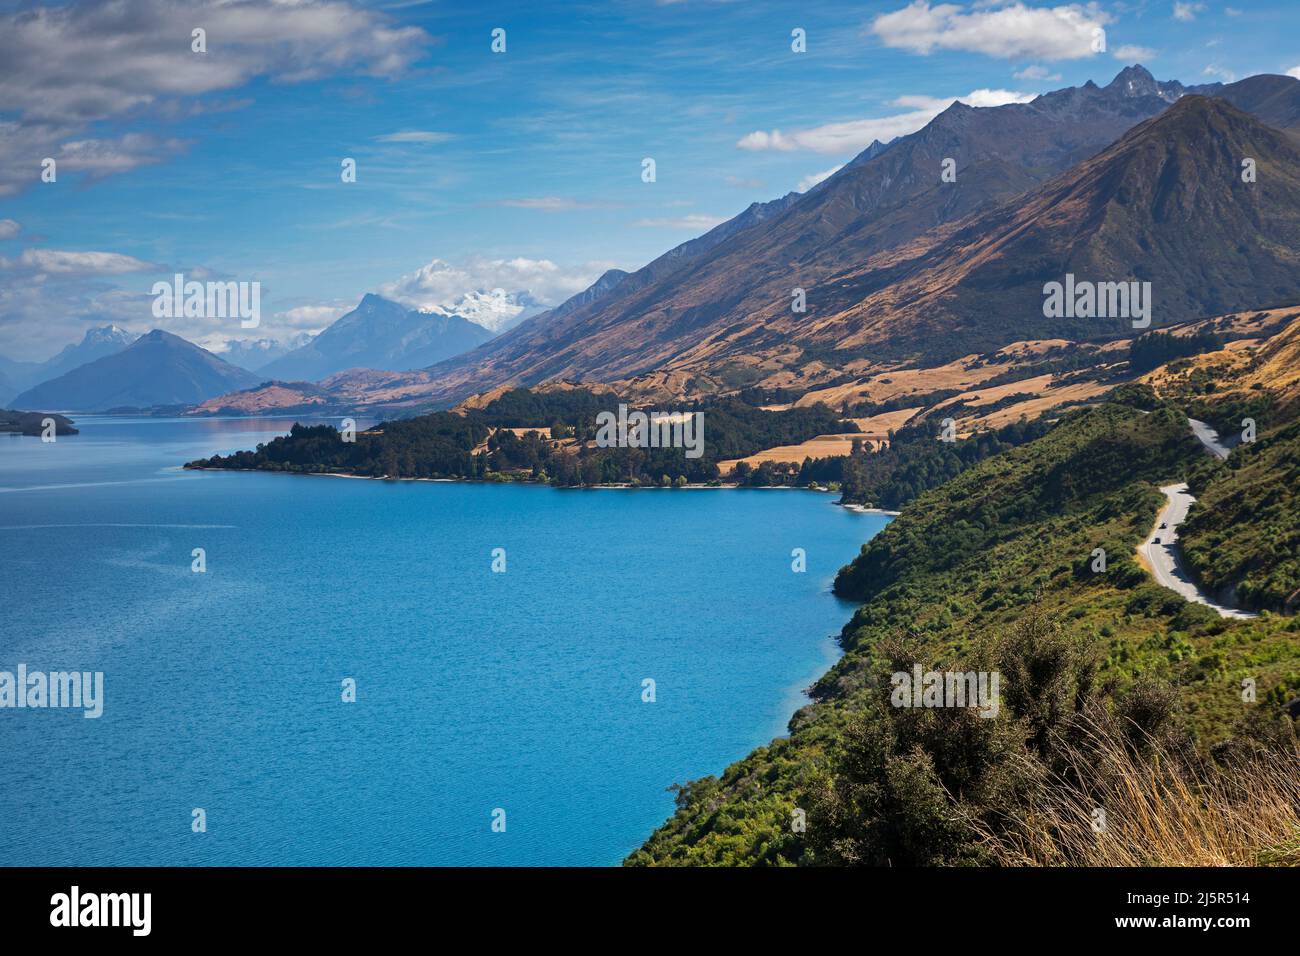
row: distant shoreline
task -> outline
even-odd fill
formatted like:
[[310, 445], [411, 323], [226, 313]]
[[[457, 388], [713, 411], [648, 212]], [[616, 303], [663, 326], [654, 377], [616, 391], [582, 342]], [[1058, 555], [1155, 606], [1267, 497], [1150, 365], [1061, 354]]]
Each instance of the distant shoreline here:
[[[256, 474], [276, 474], [303, 477], [316, 477], [376, 481], [494, 484], [533, 484], [572, 490], [723, 490], [732, 489], [806, 491], [824, 494], [835, 494], [830, 489], [823, 487], [812, 488], [789, 485], [743, 486], [734, 482], [714, 484], [690, 483], [680, 486], [634, 485], [627, 483], [608, 483], [574, 486], [554, 486], [543, 482], [525, 481], [496, 481], [473, 478], [378, 477], [336, 472], [301, 472], [195, 466], [181, 465], [182, 470]], [[836, 505], [857, 513], [896, 516], [901, 512], [836, 501]]]

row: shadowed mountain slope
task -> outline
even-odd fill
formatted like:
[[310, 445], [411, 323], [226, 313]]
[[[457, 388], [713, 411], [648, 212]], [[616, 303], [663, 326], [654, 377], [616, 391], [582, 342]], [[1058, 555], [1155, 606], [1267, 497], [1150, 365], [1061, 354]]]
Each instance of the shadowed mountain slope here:
[[355, 309], [344, 315], [305, 345], [258, 369], [263, 379], [318, 381], [343, 370], [357, 367], [396, 371], [418, 368], [441, 361], [471, 349], [493, 337], [490, 331], [460, 316], [420, 312], [373, 294], [366, 294]]
[[98, 411], [121, 407], [144, 408], [161, 405], [194, 404], [224, 392], [250, 387], [260, 381], [254, 374], [225, 362], [211, 353], [175, 335], [155, 329], [141, 337], [125, 349], [83, 365], [59, 377], [43, 383], [17, 396], [12, 403], [15, 408]]

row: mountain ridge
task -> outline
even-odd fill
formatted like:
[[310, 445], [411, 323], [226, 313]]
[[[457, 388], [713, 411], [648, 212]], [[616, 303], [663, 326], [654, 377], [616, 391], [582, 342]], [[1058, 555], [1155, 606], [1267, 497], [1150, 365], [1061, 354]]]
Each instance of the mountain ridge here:
[[[918, 132], [898, 139], [862, 163], [854, 160], [815, 189], [794, 198], [762, 222], [730, 231], [703, 253], [664, 273], [660, 259], [633, 273], [603, 303], [574, 310], [561, 324], [549, 323], [544, 335], [528, 322], [478, 352], [426, 369], [426, 397], [444, 403], [504, 384], [529, 385], [555, 378], [620, 383], [651, 373], [668, 375], [677, 367], [687, 379], [729, 352], [748, 352], [743, 361], [761, 370], [791, 365], [809, 343], [794, 337], [760, 346], [765, 337], [752, 317], [774, 317], [788, 309], [793, 287], [807, 288], [873, 255], [895, 249], [927, 231], [1016, 197], [1109, 145], [1135, 125], [1158, 114], [1189, 91], [1254, 97], [1251, 81], [1195, 87], [1158, 83], [1140, 66], [1123, 70], [1106, 89], [1092, 85], [1049, 92], [1029, 103], [977, 109], [956, 102]], [[969, 189], [939, 190], [940, 161], [956, 159], [958, 181]], [[718, 380], [706, 387], [716, 390], [727, 383]]]
[[63, 375], [44, 382], [18, 395], [11, 403], [17, 407], [83, 411], [104, 411], [119, 407], [145, 408], [166, 405], [191, 405], [227, 391], [255, 384], [259, 379], [250, 372], [229, 364], [206, 350], [174, 334], [156, 329], [138, 338], [127, 348], [79, 366]]
[[374, 293], [366, 293], [355, 308], [342, 316], [307, 343], [282, 357], [259, 367], [258, 372], [263, 378], [290, 381], [319, 381], [346, 369], [365, 367], [388, 371], [404, 371], [422, 367], [471, 349], [493, 338], [491, 331], [459, 315], [414, 310]]
[[[376, 408], [448, 407], [477, 393], [560, 380], [610, 385], [625, 392], [687, 398], [753, 385], [797, 390], [824, 387], [849, 375], [928, 360], [933, 365], [1016, 341], [1095, 336], [1096, 328], [1044, 327], [1032, 314], [1040, 308], [1021, 281], [1012, 310], [994, 301], [997, 274], [985, 267], [954, 294], [961, 313], [983, 293], [996, 312], [1018, 315], [1022, 327], [973, 323], [968, 314], [955, 314], [952, 324], [916, 319], [919, 302], [947, 304], [936, 267], [938, 250], [967, 263], [976, 240], [960, 231], [1003, 223], [1053, 180], [1083, 167], [1137, 129], [1192, 97], [1215, 96], [1294, 137], [1300, 126], [1300, 79], [1263, 74], [1230, 84], [1193, 86], [1157, 81], [1141, 66], [1129, 66], [1103, 88], [1091, 83], [1045, 93], [1029, 103], [977, 109], [956, 101], [920, 130], [884, 145], [875, 142], [816, 188], [759, 204], [610, 283], [596, 296], [581, 294], [468, 352], [410, 372], [365, 374], [355, 369], [331, 376], [340, 401]], [[1225, 279], [1233, 296], [1179, 290], [1170, 321], [1290, 299], [1294, 290], [1271, 255], [1264, 270], [1245, 270], [1246, 280]], [[796, 315], [789, 307], [797, 287], [807, 294], [808, 312]], [[952, 159], [956, 183], [941, 180], [941, 160]], [[925, 270], [938, 285], [926, 290], [916, 277]], [[1292, 157], [1283, 141], [1274, 137], [1270, 149]], [[1117, 270], [1113, 256], [1097, 279]], [[907, 319], [889, 328], [894, 309]], [[1015, 279], [1008, 265], [1000, 280]]]
[[46, 381], [56, 378], [88, 362], [119, 352], [134, 342], [138, 336], [111, 324], [89, 328], [79, 342], [70, 343], [49, 359], [36, 363], [6, 361], [0, 364], [0, 372], [8, 371], [8, 390], [0, 375], [0, 400], [7, 400]]

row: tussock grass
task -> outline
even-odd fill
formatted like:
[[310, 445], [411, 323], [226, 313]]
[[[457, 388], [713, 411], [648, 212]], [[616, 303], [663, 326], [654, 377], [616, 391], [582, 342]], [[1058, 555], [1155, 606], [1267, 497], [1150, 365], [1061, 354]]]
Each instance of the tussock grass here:
[[[994, 865], [1128, 867], [1151, 866], [1300, 866], [1300, 752], [1257, 749], [1231, 755], [1221, 764], [1192, 752], [1177, 752], [1157, 740], [1144, 739], [1139, 754], [1130, 737], [1105, 722], [1090, 722], [1082, 741], [1061, 747], [1065, 762], [1028, 806], [1003, 817], [972, 822]], [[1094, 811], [1105, 811], [1104, 827], [1094, 831]]]

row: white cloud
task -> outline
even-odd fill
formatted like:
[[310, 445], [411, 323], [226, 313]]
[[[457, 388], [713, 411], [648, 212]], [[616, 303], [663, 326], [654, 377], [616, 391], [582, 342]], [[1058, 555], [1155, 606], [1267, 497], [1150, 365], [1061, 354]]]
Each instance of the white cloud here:
[[21, 228], [18, 222], [12, 219], [0, 219], [0, 240], [6, 240], [15, 238], [19, 233]]
[[8, 270], [22, 270], [36, 273], [89, 276], [96, 275], [115, 275], [156, 270], [157, 266], [129, 256], [115, 253], [94, 251], [66, 251], [27, 249], [22, 252], [16, 260], [0, 259], [0, 268]]
[[547, 212], [559, 212], [593, 208], [595, 204], [589, 203], [566, 197], [550, 196], [546, 197], [530, 197], [500, 200], [497, 204], [506, 207], [529, 209]]
[[[0, 16], [0, 115], [8, 116], [0, 125], [0, 194], [11, 193], [35, 181], [32, 163], [44, 157], [63, 158], [99, 177], [164, 160], [184, 144], [142, 135], [92, 140], [83, 135], [90, 124], [148, 110], [155, 116], [173, 115], [181, 102], [201, 109], [195, 98], [242, 86], [261, 77], [288, 84], [346, 72], [389, 77], [398, 75], [422, 55], [431, 38], [421, 28], [396, 25], [388, 16], [341, 0], [241, 0], [216, 4], [199, 0], [133, 0], [129, 3], [75, 1], [67, 4], [21, 8]], [[207, 31], [209, 53], [191, 53], [190, 31], [199, 25]]]
[[279, 321], [275, 324], [295, 330], [314, 332], [323, 329], [356, 305], [305, 305], [275, 313], [274, 318]]
[[796, 187], [796, 191], [801, 192], [805, 192], [815, 186], [827, 179], [843, 168], [843, 164], [840, 164], [823, 171], [810, 174], [802, 178]]
[[[382, 15], [338, 0], [314, 3], [253, 0], [213, 4], [192, 0], [134, 0], [130, 4], [82, 2], [17, 12], [0, 20], [0, 108], [20, 111], [26, 119], [96, 120], [171, 97], [190, 97], [243, 85], [258, 76], [270, 76], [285, 82], [297, 82], [348, 70], [379, 76], [397, 76], [419, 56], [430, 38], [419, 27], [399, 27]], [[190, 52], [190, 31], [199, 24], [206, 30], [210, 47], [206, 55]]]
[[381, 287], [378, 291], [381, 295], [414, 308], [434, 309], [447, 308], [460, 303], [468, 293], [501, 289], [511, 293], [523, 293], [542, 306], [553, 306], [586, 289], [610, 266], [606, 263], [588, 263], [572, 268], [564, 268], [551, 261], [518, 257], [511, 259], [491, 259], [476, 257], [457, 264], [435, 258], [415, 271]]
[[1286, 75], [1300, 79], [1300, 65], [1296, 65], [1298, 66], [1293, 67], [1286, 71]]
[[738, 148], [753, 151], [778, 150], [783, 151], [792, 151], [800, 148], [799, 144], [794, 140], [787, 137], [778, 129], [771, 132], [761, 131], [755, 131], [745, 135], [736, 144]]
[[1174, 19], [1184, 22], [1190, 22], [1194, 20], [1197, 13], [1204, 11], [1205, 7], [1205, 3], [1181, 2], [1175, 2], [1173, 5], [1173, 15]]
[[28, 124], [0, 121], [0, 195], [13, 194], [37, 181], [40, 170], [39, 160], [52, 157], [56, 162], [56, 172], [60, 176], [68, 172], [80, 172], [95, 180], [144, 166], [162, 162], [182, 151], [187, 144], [181, 140], [159, 138], [151, 135], [131, 133], [114, 138], [74, 138], [79, 132], [75, 126], [63, 124]]
[[1148, 47], [1136, 45], [1121, 45], [1113, 50], [1113, 54], [1116, 60], [1134, 63], [1155, 58], [1157, 51]]
[[974, 107], [986, 107], [1029, 102], [1038, 94], [1001, 90], [979, 89], [961, 97], [945, 98], [913, 95], [898, 97], [892, 105], [909, 108], [907, 112], [882, 117], [833, 123], [787, 134], [779, 130], [750, 132], [736, 143], [738, 148], [752, 151], [767, 150], [791, 151], [801, 149], [830, 154], [843, 154], [860, 151], [877, 139], [885, 143], [920, 129], [955, 102], [960, 101]]
[[1061, 73], [1054, 73], [1050, 71], [1045, 67], [1040, 65], [1031, 65], [1013, 74], [1014, 78], [1022, 80], [1058, 82], [1062, 79]]
[[418, 130], [407, 130], [375, 137], [378, 142], [399, 143], [441, 143], [455, 138], [453, 134], [441, 132]]
[[719, 217], [702, 214], [689, 214], [679, 217], [655, 218], [646, 218], [638, 220], [633, 224], [638, 227], [649, 228], [665, 228], [681, 230], [688, 230], [701, 232], [706, 231], [726, 221], [728, 217]]
[[[103, 275], [77, 274], [71, 271], [34, 271], [32, 265], [0, 258], [0, 269], [5, 271], [0, 286], [0, 353], [12, 359], [43, 361], [68, 344], [80, 340], [88, 325], [115, 324], [136, 332], [146, 331], [156, 323], [150, 313], [151, 299], [143, 293], [128, 293], [109, 285]], [[65, 260], [61, 265], [68, 270], [73, 264]], [[94, 265], [83, 261], [82, 267]]]
[[1224, 82], [1233, 83], [1237, 78], [1235, 72], [1215, 64], [1212, 64], [1205, 67], [1202, 72], [1207, 76], [1217, 77]]
[[[45, 360], [71, 342], [79, 341], [88, 326], [115, 325], [139, 334], [161, 325], [168, 331], [200, 344], [246, 335], [236, 320], [186, 316], [161, 322], [152, 314], [153, 298], [150, 291], [155, 279], [170, 282], [177, 271], [197, 281], [224, 276], [221, 272], [196, 264], [185, 266], [151, 263], [130, 255], [113, 252], [29, 248], [12, 258], [0, 258], [0, 354], [17, 359]], [[282, 325], [279, 315], [274, 319], [264, 312], [261, 335], [279, 335]], [[263, 282], [263, 306], [269, 302], [269, 287]]]
[[1033, 8], [1019, 2], [993, 8], [977, 4], [967, 8], [957, 4], [930, 5], [926, 0], [915, 0], [908, 7], [875, 17], [871, 29], [887, 46], [926, 55], [937, 49], [976, 52], [999, 58], [1059, 60], [1085, 58], [1095, 54], [1094, 37], [1112, 19], [1094, 4], [1070, 4], [1047, 8]]
[[114, 139], [83, 139], [63, 143], [56, 156], [59, 170], [86, 172], [96, 179], [130, 170], [142, 166], [162, 162], [183, 150], [187, 144], [177, 139], [160, 139], [149, 135], [130, 133]]

